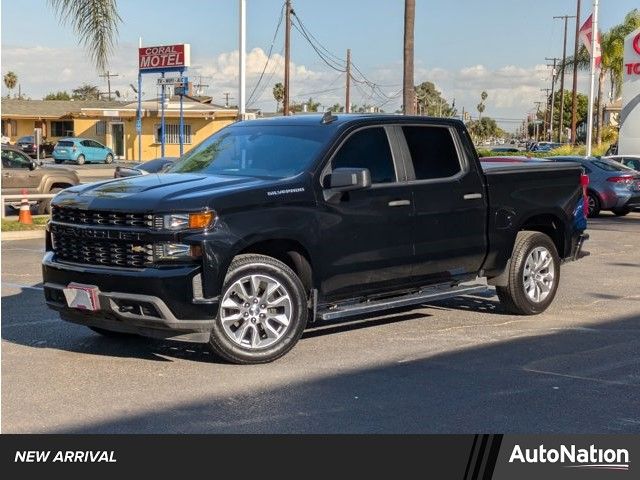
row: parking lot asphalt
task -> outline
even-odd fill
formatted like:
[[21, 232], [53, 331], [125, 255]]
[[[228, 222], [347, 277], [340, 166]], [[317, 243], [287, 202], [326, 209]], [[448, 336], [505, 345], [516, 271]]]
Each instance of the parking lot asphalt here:
[[640, 433], [640, 212], [619, 218], [606, 214], [590, 222], [589, 257], [562, 267], [560, 291], [547, 313], [530, 317], [505, 315], [492, 291], [486, 295], [462, 297], [415, 309], [309, 328], [300, 342], [288, 355], [272, 364], [238, 367], [220, 362], [202, 346], [133, 337], [125, 340], [104, 338], [83, 327], [62, 322], [44, 306], [39, 263], [43, 249], [41, 240], [2, 242], [2, 432], [163, 433], [338, 433], [395, 432]]

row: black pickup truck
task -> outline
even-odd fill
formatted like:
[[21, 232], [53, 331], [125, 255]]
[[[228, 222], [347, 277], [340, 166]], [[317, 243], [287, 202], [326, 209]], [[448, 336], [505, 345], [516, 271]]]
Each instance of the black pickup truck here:
[[256, 363], [272, 361], [291, 350], [308, 322], [337, 319], [478, 292], [493, 284], [506, 311], [518, 314], [535, 314], [546, 310], [556, 294], [562, 262], [580, 258], [586, 224], [580, 166], [569, 163], [486, 164], [483, 171], [464, 124], [456, 120], [384, 115], [333, 115], [329, 114], [263, 119], [236, 123], [221, 130], [183, 156], [168, 172], [72, 187], [55, 196], [43, 263], [45, 301], [66, 320], [85, 325], [102, 334], [135, 334], [210, 344], [213, 351], [233, 363]]

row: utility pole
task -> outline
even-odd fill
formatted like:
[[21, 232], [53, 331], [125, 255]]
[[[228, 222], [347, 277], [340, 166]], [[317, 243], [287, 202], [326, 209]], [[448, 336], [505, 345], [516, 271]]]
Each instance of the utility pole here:
[[403, 62], [403, 111], [405, 115], [416, 115], [416, 99], [414, 83], [414, 35], [415, 13], [415, 0], [405, 0], [404, 25], [404, 39]]
[[210, 86], [210, 85], [202, 83], [202, 75], [200, 75], [199, 78], [198, 83], [197, 83], [192, 86], [196, 89], [195, 94], [197, 95], [202, 95], [203, 91], [203, 87], [206, 88]]
[[351, 50], [347, 48], [346, 65], [346, 82], [345, 105], [345, 113], [351, 113], [350, 89], [351, 71]]
[[565, 15], [561, 16], [553, 16], [554, 19], [564, 19], [564, 29], [563, 52], [562, 61], [561, 82], [560, 86], [561, 96], [560, 103], [559, 126], [557, 136], [557, 142], [561, 142], [562, 132], [564, 127], [563, 123], [564, 103], [564, 82], [566, 62], [566, 54], [567, 34], [568, 18], [575, 18], [574, 16]]
[[543, 132], [545, 133], [544, 138], [546, 138], [548, 129], [549, 119], [548, 120], [550, 109], [550, 99], [549, 94], [551, 90], [550, 88], [543, 88], [539, 90], [546, 92], [545, 93], [546, 103], [543, 128]]
[[108, 79], [107, 80], [108, 86], [108, 99], [111, 100], [111, 89], [110, 78], [120, 76], [117, 74], [111, 74], [108, 70], [107, 72], [101, 75], [99, 75], [99, 77]]
[[576, 21], [574, 51], [573, 73], [572, 88], [572, 103], [571, 126], [571, 143], [576, 146], [577, 143], [576, 127], [577, 119], [577, 58], [579, 47], [580, 14], [581, 12], [581, 0], [577, 0]]
[[291, 15], [292, 11], [291, 4], [291, 0], [286, 0], [285, 25], [285, 60], [284, 83], [283, 113], [284, 116], [289, 115], [290, 81], [290, 45], [291, 23]]
[[223, 94], [225, 98], [225, 108], [229, 108], [229, 100], [233, 98], [233, 97], [230, 96], [230, 92], [226, 92]]
[[246, 0], [239, 0], [239, 69], [239, 94], [238, 117], [239, 120], [244, 120], [246, 115], [246, 33]]
[[537, 142], [539, 138], [538, 131], [538, 127], [539, 121], [538, 114], [540, 110], [540, 105], [544, 102], [540, 101], [536, 101], [534, 102], [537, 106], [536, 113], [536, 117], [534, 121], [535, 123], [535, 138]]
[[551, 96], [550, 129], [548, 139], [550, 141], [552, 141], [553, 133], [554, 109], [555, 105], [555, 82], [557, 73], [556, 69], [557, 61], [561, 59], [555, 57], [551, 58], [546, 57], [545, 59], [548, 61], [553, 61], [552, 65], [546, 64], [552, 67], [552, 79]]

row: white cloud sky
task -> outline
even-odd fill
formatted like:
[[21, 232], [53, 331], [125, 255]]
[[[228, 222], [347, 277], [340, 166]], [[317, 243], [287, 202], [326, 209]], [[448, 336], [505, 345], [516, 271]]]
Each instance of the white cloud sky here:
[[[459, 111], [464, 107], [474, 115], [478, 115], [475, 107], [480, 100], [480, 94], [484, 89], [489, 94], [484, 115], [504, 119], [520, 119], [535, 108], [533, 101], [544, 100], [544, 93], [539, 90], [550, 86], [550, 70], [544, 65], [521, 66], [507, 65], [495, 69], [479, 64], [453, 70], [438, 68], [426, 68], [418, 61], [415, 73], [416, 84], [428, 80], [434, 82], [450, 103], [454, 97]], [[61, 48], [41, 46], [27, 47], [2, 45], [2, 72], [12, 70], [17, 73], [23, 92], [32, 98], [41, 98], [50, 91], [70, 90], [85, 82], [99, 85], [106, 92], [106, 80], [99, 77], [80, 48]], [[300, 102], [310, 97], [326, 106], [344, 102], [344, 75], [328, 68], [321, 70], [292, 62], [292, 98]], [[215, 103], [224, 103], [224, 92], [230, 92], [234, 104], [237, 99], [238, 51], [223, 52], [212, 58], [194, 58], [189, 74], [192, 81], [202, 79], [202, 83], [210, 85], [204, 93], [213, 95]], [[133, 100], [135, 95], [129, 85], [137, 83], [136, 45], [121, 44], [113, 57], [111, 71], [120, 75], [112, 79], [112, 90], [119, 90], [124, 97]], [[266, 111], [275, 110], [275, 104], [271, 91], [274, 83], [282, 81], [284, 60], [282, 55], [274, 53], [265, 72], [262, 85], [256, 93], [251, 106], [259, 107]], [[365, 72], [369, 80], [381, 85], [380, 90], [390, 97], [398, 93], [402, 83], [402, 64], [398, 62], [390, 65], [380, 65]], [[265, 65], [267, 54], [260, 48], [254, 48], [247, 53], [247, 96], [251, 93]], [[353, 85], [352, 98], [355, 103], [381, 104], [385, 98], [380, 95], [373, 95], [366, 85]], [[154, 97], [157, 92], [154, 75], [146, 75], [143, 90], [145, 97]], [[382, 107], [391, 112], [400, 107], [401, 97], [397, 96]], [[502, 126], [510, 130], [518, 126], [515, 122], [503, 121]], [[579, 85], [583, 92], [587, 76], [582, 73]], [[566, 75], [565, 88], [571, 89], [571, 75]]]

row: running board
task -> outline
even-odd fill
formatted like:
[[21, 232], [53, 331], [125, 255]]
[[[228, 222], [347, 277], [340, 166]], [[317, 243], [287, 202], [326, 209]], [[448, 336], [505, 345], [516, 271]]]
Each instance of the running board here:
[[468, 284], [463, 286], [452, 287], [448, 286], [444, 287], [433, 287], [424, 289], [419, 292], [395, 297], [391, 297], [379, 300], [364, 301], [364, 302], [336, 306], [333, 308], [318, 311], [318, 319], [325, 321], [363, 314], [381, 311], [396, 308], [414, 305], [431, 301], [441, 300], [459, 296], [485, 292], [489, 287], [485, 284]]

